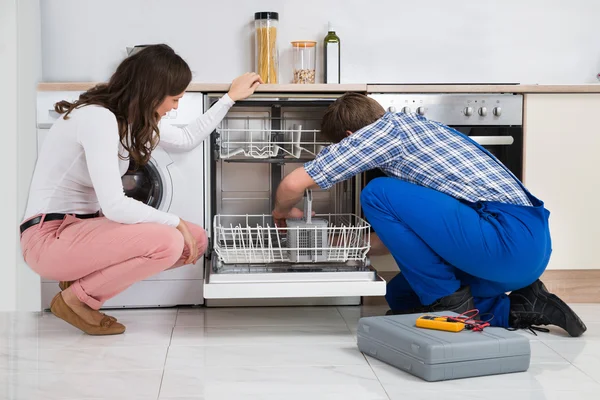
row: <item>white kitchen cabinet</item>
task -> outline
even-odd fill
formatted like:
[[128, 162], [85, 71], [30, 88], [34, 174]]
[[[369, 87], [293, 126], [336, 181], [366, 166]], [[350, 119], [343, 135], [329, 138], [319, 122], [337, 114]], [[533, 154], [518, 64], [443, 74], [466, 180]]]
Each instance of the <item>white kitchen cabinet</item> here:
[[598, 154], [600, 147], [600, 94], [531, 94], [525, 96], [525, 166], [524, 183], [533, 194], [544, 202], [550, 213], [550, 225], [553, 242], [553, 252], [548, 269], [600, 269], [600, 158]]

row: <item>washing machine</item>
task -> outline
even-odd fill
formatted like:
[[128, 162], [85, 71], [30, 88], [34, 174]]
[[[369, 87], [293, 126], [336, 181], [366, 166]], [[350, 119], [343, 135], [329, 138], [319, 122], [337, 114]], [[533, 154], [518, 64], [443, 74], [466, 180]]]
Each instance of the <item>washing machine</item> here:
[[[175, 214], [184, 220], [205, 227], [204, 186], [204, 176], [205, 164], [204, 143], [190, 152], [169, 152], [159, 146], [152, 152], [152, 158], [146, 166], [127, 173], [122, 179], [126, 195], [137, 199], [157, 209]], [[125, 291], [106, 302], [103, 308], [123, 308], [168, 307], [179, 305], [194, 305], [203, 304], [204, 261], [202, 257], [198, 263], [167, 271], [135, 284]], [[38, 154], [50, 129], [59, 116], [54, 110], [54, 104], [61, 100], [75, 101], [82, 92], [70, 91], [44, 91], [37, 94], [37, 142]], [[178, 109], [170, 111], [161, 121], [159, 126], [167, 124], [183, 127], [199, 116], [203, 109], [203, 95], [199, 93], [186, 93], [180, 101]], [[59, 290], [57, 281], [42, 279], [41, 286], [42, 309], [48, 309], [52, 299]]]

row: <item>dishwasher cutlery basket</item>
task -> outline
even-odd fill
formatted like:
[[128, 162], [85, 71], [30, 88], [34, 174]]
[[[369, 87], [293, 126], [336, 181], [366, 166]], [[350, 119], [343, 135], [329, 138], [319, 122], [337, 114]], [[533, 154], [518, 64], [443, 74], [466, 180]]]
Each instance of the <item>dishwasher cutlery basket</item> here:
[[329, 239], [327, 230], [329, 223], [328, 219], [318, 218], [312, 218], [312, 191], [307, 190], [304, 197], [304, 214], [303, 218], [293, 219], [287, 219], [286, 224], [289, 229], [287, 233], [287, 244], [290, 261], [295, 263], [308, 262], [323, 262], [328, 260], [327, 253]]

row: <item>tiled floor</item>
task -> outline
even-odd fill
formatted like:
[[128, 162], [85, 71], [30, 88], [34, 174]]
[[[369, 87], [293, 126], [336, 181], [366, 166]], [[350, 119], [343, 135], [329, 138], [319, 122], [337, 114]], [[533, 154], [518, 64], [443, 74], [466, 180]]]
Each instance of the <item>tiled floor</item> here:
[[113, 337], [92, 337], [84, 335], [48, 314], [0, 314], [0, 399], [46, 400], [63, 399], [93, 400], [134, 399], [279, 400], [307, 399], [312, 400], [428, 399], [439, 397], [447, 400], [473, 398], [512, 400], [600, 399], [600, 305], [573, 305], [588, 326], [588, 332], [581, 338], [569, 338], [559, 331], [535, 336], [525, 332], [520, 333], [530, 337], [533, 355], [529, 372], [433, 383], [427, 383], [360, 353], [356, 346], [356, 325], [360, 316], [381, 315], [386, 308], [335, 307], [222, 309], [175, 309], [120, 311], [112, 312], [129, 328], [126, 334]]

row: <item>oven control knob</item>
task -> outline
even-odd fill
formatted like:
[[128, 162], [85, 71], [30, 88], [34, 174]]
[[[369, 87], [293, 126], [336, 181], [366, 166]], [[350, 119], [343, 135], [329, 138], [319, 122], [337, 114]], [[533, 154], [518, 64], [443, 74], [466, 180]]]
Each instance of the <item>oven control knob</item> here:
[[495, 107], [493, 110], [493, 114], [498, 117], [501, 115], [502, 111], [501, 107]]
[[471, 107], [466, 107], [463, 111], [464, 115], [467, 116], [471, 116], [473, 113], [473, 108]]
[[478, 112], [480, 116], [486, 116], [487, 114], [487, 109], [486, 107], [483, 107], [479, 108]]
[[421, 106], [422, 107], [418, 107], [417, 110], [417, 114], [422, 115], [426, 114], [425, 113], [425, 108]]
[[389, 112], [394, 113], [396, 112], [396, 108], [394, 106], [390, 106], [388, 109]]
[[406, 106], [402, 108], [402, 112], [405, 113], [409, 113], [411, 112], [411, 108], [407, 106]]

